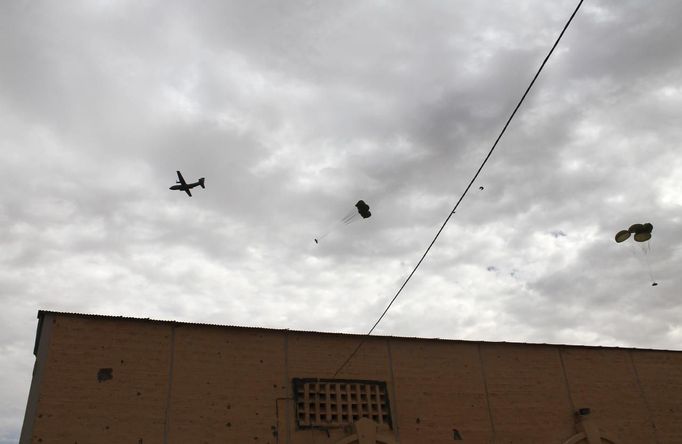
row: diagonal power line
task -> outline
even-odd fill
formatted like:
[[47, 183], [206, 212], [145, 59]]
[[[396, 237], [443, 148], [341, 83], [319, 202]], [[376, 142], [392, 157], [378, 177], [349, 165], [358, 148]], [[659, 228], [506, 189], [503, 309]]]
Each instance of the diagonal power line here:
[[578, 4], [566, 23], [562, 30], [528, 86], [500, 132], [489, 151], [476, 172], [450, 212], [416, 265], [400, 287], [383, 312], [368, 332], [363, 337], [355, 349], [343, 363], [334, 373], [335, 378], [357, 353], [366, 340], [372, 333], [384, 317], [422, 263], [443, 230], [479, 175], [495, 149], [522, 104], [557, 46], [580, 8], [584, 0], [580, 0]]

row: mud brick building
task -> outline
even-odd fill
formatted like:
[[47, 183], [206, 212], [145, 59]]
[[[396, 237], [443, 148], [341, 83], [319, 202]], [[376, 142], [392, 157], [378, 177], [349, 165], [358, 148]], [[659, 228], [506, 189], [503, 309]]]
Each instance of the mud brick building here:
[[353, 335], [183, 323], [167, 321], [40, 311], [35, 350], [36, 360], [20, 443], [108, 443], [155, 444], [218, 443], [297, 444], [434, 443], [615, 444], [682, 443], [682, 352], [639, 349], [425, 339], [375, 336], [368, 338], [356, 356], [338, 376], [333, 373], [357, 345], [362, 336]]

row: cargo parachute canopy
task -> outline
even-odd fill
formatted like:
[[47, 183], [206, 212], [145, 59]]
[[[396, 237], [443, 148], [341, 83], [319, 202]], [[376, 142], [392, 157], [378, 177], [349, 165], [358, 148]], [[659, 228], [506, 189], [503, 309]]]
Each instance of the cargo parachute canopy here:
[[618, 232], [615, 237], [615, 241], [618, 243], [624, 242], [626, 240], [630, 237], [630, 232], [627, 230], [622, 230]]
[[634, 240], [638, 242], [643, 242], [648, 241], [651, 237], [653, 226], [651, 223], [647, 223], [643, 224], [638, 223], [632, 225], [626, 230], [622, 230], [618, 232], [615, 236], [615, 241], [619, 243], [623, 242], [629, 238], [631, 234], [634, 234]]
[[357, 209], [359, 214], [364, 218], [368, 218], [371, 216], [371, 212], [369, 211], [369, 207], [363, 200], [359, 200], [355, 205]]

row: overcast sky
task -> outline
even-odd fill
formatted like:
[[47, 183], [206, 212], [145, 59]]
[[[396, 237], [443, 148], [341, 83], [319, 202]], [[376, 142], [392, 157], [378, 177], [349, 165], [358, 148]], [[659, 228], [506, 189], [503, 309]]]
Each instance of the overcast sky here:
[[[39, 309], [238, 325], [340, 332], [366, 332], [408, 275], [470, 180], [578, 1], [540, 0], [375, 1], [81, 1], [56, 2], [0, 1], [0, 204], [0, 400], [0, 443], [16, 442], [21, 427], [34, 359], [32, 352]], [[539, 342], [678, 349], [682, 340], [682, 155], [682, 1], [587, 0], [480, 177], [397, 302], [377, 329], [377, 334], [493, 341]], [[639, 221], [655, 225], [647, 255], [632, 240], [616, 245], [613, 234]], [[193, 197], [171, 190], [178, 169], [189, 180], [206, 177], [206, 189], [195, 188]], [[372, 218], [335, 225], [361, 198], [371, 206]], [[335, 228], [317, 244], [313, 241], [330, 227]]]

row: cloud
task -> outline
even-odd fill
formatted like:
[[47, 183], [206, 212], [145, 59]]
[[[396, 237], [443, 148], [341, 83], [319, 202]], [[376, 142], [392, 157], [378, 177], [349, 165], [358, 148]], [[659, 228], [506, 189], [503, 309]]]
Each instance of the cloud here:
[[[5, 186], [0, 196], [0, 264], [1, 323], [7, 326], [1, 345], [6, 398], [13, 407], [0, 411], [0, 440], [16, 438], [29, 385], [36, 311], [43, 309], [311, 330], [366, 332], [416, 264], [473, 175], [575, 5], [571, 2], [371, 3], [324, 4], [301, 1], [277, 5], [256, 1], [247, 3], [223, 2], [158, 2], [4, 3], [0, 8], [2, 70], [0, 74], [0, 158]], [[682, 68], [678, 22], [682, 6], [673, 0], [653, 3], [604, 1], [586, 3], [476, 182], [404, 291], [378, 328], [376, 333], [427, 337], [677, 348], [680, 340], [679, 267], [682, 255], [679, 147], [682, 133], [677, 123], [682, 107], [679, 80]], [[642, 220], [655, 224], [649, 254], [612, 242], [616, 231]], [[360, 198], [370, 204], [373, 217], [337, 227], [317, 246], [312, 239], [341, 219]], [[206, 190], [198, 189], [192, 198], [169, 190], [178, 169], [190, 180], [206, 176]]]

